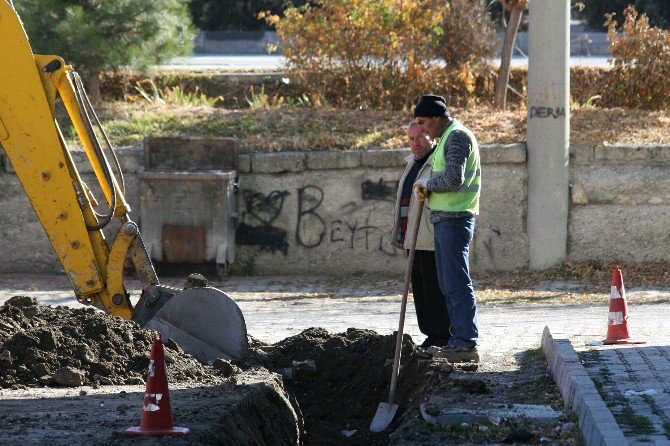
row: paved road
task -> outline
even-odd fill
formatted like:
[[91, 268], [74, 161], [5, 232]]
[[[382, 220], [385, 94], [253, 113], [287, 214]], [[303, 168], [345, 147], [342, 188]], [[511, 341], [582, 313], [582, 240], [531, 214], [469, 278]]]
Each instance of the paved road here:
[[[284, 65], [285, 59], [283, 56], [275, 55], [196, 55], [189, 57], [179, 57], [157, 67], [161, 69], [184, 70], [220, 70], [224, 71], [247, 70], [258, 70], [277, 71]], [[577, 66], [604, 67], [608, 66], [608, 57], [594, 57], [574, 56], [570, 58], [570, 66]], [[514, 57], [512, 63], [512, 67], [522, 67], [528, 65], [528, 59], [525, 57]], [[490, 62], [495, 66], [499, 66], [501, 60], [498, 57]]]
[[[265, 342], [275, 342], [311, 327], [322, 327], [332, 332], [341, 332], [350, 327], [370, 329], [386, 335], [397, 329], [402, 283], [394, 280], [368, 282], [359, 278], [353, 283], [347, 280], [318, 277], [295, 278], [291, 277], [234, 277], [219, 287], [237, 301], [245, 317], [250, 335]], [[607, 330], [608, 299], [606, 295], [602, 306], [480, 306], [481, 351], [493, 361], [516, 350], [538, 347], [544, 326], [549, 325], [553, 332], [567, 333], [576, 349], [604, 338]], [[0, 277], [0, 303], [14, 295], [21, 294], [34, 296], [44, 304], [78, 306], [65, 276], [40, 276], [4, 275]], [[653, 338], [659, 343], [670, 344], [670, 334], [666, 325], [670, 318], [670, 304], [632, 305], [630, 326], [633, 333], [642, 337]], [[424, 338], [418, 330], [413, 304], [409, 302], [405, 330], [419, 344]], [[179, 286], [182, 279], [164, 279], [165, 284]], [[131, 295], [137, 296], [139, 286], [130, 282]]]

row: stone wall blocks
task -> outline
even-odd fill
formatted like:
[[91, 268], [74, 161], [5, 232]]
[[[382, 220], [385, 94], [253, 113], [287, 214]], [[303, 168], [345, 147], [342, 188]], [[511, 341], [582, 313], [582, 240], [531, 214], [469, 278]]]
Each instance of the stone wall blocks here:
[[587, 204], [589, 201], [589, 197], [585, 187], [581, 184], [573, 184], [571, 188], [571, 199], [573, 204]]
[[513, 144], [486, 144], [480, 146], [481, 163], [485, 164], [521, 164], [526, 162], [526, 143], [515, 143]]
[[251, 157], [251, 172], [256, 173], [273, 173], [296, 172], [301, 172], [305, 170], [306, 160], [305, 152], [278, 152], [276, 153], [254, 153]]
[[670, 242], [670, 235], [659, 226], [650, 222], [667, 222], [670, 217], [670, 204], [646, 204], [626, 205], [604, 204], [596, 206], [575, 206], [571, 209], [569, 223], [568, 259], [572, 261], [586, 261], [595, 259], [623, 261], [637, 263], [653, 261], [666, 261], [670, 259], [667, 247]]
[[587, 165], [592, 163], [594, 159], [594, 146], [587, 145], [583, 144], [571, 144], [569, 150], [571, 163], [581, 164], [585, 164]]
[[659, 164], [670, 164], [670, 146], [611, 146], [603, 145], [595, 147], [594, 152], [594, 160], [609, 163], [629, 163], [635, 161], [639, 164]]
[[405, 164], [404, 160], [410, 153], [409, 149], [392, 150], [378, 149], [370, 149], [361, 151], [361, 166], [366, 167], [382, 168], [385, 167], [399, 167]]
[[653, 152], [654, 156], [654, 160], [663, 164], [670, 164], [670, 146], [660, 146], [654, 148]]

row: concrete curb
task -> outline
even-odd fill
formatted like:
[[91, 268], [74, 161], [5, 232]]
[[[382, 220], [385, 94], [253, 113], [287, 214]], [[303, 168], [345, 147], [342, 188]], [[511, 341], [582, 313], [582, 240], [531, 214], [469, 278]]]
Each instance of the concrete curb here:
[[552, 336], [548, 326], [545, 326], [542, 337], [541, 345], [548, 361], [548, 365], [562, 395], [566, 407], [571, 409], [578, 415], [580, 431], [586, 446], [617, 445], [628, 445], [629, 443], [608, 407], [606, 405], [584, 367], [566, 335]]

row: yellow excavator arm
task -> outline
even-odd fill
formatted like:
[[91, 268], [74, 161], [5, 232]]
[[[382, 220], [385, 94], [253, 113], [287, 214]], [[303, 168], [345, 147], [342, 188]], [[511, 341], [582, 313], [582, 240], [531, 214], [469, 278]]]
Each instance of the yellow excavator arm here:
[[[225, 356], [237, 356], [247, 347], [246, 328], [241, 312], [235, 303], [225, 294], [201, 281], [194, 280], [185, 292], [160, 285], [152, 264], [142, 241], [138, 227], [129, 217], [130, 208], [124, 196], [123, 176], [111, 146], [90, 103], [79, 75], [58, 56], [34, 55], [18, 15], [7, 0], [0, 0], [0, 60], [8, 61], [11, 67], [0, 74], [0, 141], [71, 283], [77, 297], [83, 303], [93, 305], [113, 315], [135, 320], [141, 325], [157, 329], [166, 336], [174, 337], [187, 351], [205, 361]], [[60, 99], [65, 107], [92, 167], [105, 200], [108, 211], [100, 215], [92, 203], [92, 192], [82, 180], [73, 161], [55, 117], [56, 103]], [[129, 254], [143, 286], [142, 298], [134, 309], [123, 283], [123, 266]], [[113, 220], [118, 220], [121, 226], [110, 245], [102, 230]], [[115, 176], [98, 135], [100, 134], [115, 166]]]

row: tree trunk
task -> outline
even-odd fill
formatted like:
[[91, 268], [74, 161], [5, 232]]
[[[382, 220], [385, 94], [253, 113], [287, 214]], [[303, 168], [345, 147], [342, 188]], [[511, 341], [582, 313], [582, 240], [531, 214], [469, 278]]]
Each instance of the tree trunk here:
[[93, 106], [101, 103], [100, 82], [99, 73], [95, 74], [88, 74], [87, 78], [83, 79], [85, 84], [86, 92]]
[[521, 20], [523, 9], [515, 7], [513, 7], [510, 13], [510, 18], [507, 27], [501, 57], [501, 61], [498, 76], [496, 83], [495, 100], [495, 107], [500, 110], [506, 109], [506, 100], [511, 62], [516, 37]]
[[505, 15], [505, 11], [507, 10], [506, 0], [499, 0], [502, 10], [500, 16], [500, 25], [503, 29], [507, 29], [507, 24]]

